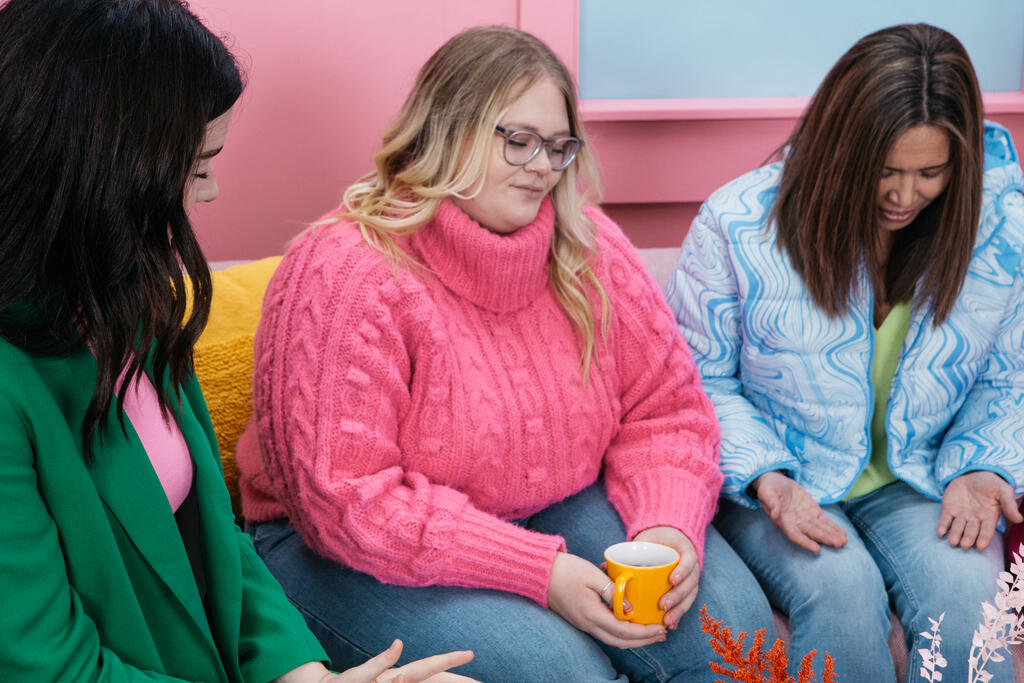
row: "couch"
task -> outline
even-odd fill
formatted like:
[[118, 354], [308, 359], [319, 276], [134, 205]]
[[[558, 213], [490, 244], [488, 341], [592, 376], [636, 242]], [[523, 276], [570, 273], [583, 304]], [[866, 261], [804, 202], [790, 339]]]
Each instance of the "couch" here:
[[[220, 449], [225, 479], [236, 515], [240, 518], [237, 482], [238, 472], [234, 457], [235, 446], [252, 410], [251, 402], [254, 334], [258, 324], [263, 293], [280, 260], [279, 256], [249, 262], [217, 262], [213, 264], [214, 289], [210, 321], [197, 346], [194, 355], [196, 372], [207, 401]], [[647, 266], [663, 288], [674, 269], [677, 248], [640, 249]], [[893, 654], [898, 681], [903, 681], [907, 662], [907, 650], [901, 625], [894, 615], [889, 643]], [[1024, 645], [1016, 645], [1012, 650], [1018, 673], [1016, 682], [1024, 683]], [[776, 633], [788, 643], [790, 632], [788, 622], [780, 613], [775, 612]], [[794, 653], [798, 658], [805, 653]]]

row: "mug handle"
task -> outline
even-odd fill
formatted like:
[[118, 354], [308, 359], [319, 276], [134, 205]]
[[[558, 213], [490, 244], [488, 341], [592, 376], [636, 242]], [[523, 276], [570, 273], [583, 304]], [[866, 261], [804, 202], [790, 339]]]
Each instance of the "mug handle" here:
[[612, 604], [615, 616], [620, 620], [627, 620], [624, 610], [624, 594], [627, 582], [632, 578], [633, 573], [628, 571], [622, 573], [616, 578], [612, 600]]

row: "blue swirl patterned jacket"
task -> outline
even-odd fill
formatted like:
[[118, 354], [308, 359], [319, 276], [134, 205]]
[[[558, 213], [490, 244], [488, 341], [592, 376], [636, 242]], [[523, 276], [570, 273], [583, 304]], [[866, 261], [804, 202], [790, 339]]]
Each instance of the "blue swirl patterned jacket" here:
[[[821, 504], [843, 500], [870, 457], [869, 423], [874, 407], [870, 373], [873, 351], [873, 295], [863, 272], [844, 316], [831, 319], [818, 308], [776, 242], [774, 229], [766, 222], [781, 176], [781, 162], [749, 172], [715, 192], [702, 207], [686, 237], [667, 294], [721, 422], [722, 495], [744, 506], [757, 506], [745, 491], [754, 478], [769, 470], [785, 470]], [[936, 329], [929, 307], [915, 308], [890, 391], [887, 419], [888, 463], [894, 474], [929, 498], [940, 499], [948, 481], [972, 469], [997, 472], [1021, 494], [1024, 483], [1024, 225], [1024, 178], [1008, 131], [987, 122], [983, 204], [977, 240], [963, 290], [948, 320]]]

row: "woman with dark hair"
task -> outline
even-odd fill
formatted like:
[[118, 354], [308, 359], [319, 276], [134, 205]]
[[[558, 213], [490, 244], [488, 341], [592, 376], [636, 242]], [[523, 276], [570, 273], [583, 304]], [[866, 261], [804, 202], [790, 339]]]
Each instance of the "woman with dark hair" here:
[[[252, 549], [251, 540], [234, 526], [209, 417], [191, 366], [191, 352], [210, 310], [211, 278], [186, 214], [196, 202], [212, 201], [218, 195], [212, 160], [223, 146], [232, 107], [242, 91], [242, 80], [230, 52], [176, 0], [9, 0], [0, 13], [0, 399], [0, 680], [19, 681], [369, 681], [397, 660], [400, 643], [358, 669], [333, 677], [321, 663], [326, 655]], [[469, 659], [470, 653], [452, 653], [383, 674], [379, 680], [419, 679]]]
[[[293, 243], [267, 289], [255, 350], [254, 421], [238, 445], [242, 502], [258, 550], [337, 662], [377, 649], [400, 623], [411, 654], [469, 645], [478, 655], [465, 671], [486, 681], [713, 681], [708, 662], [714, 655], [696, 617], [701, 604], [738, 629], [771, 628], [770, 608], [751, 573], [709, 524], [718, 497], [717, 424], [682, 338], [656, 285], [622, 231], [588, 201], [599, 188], [569, 72], [545, 44], [525, 31], [479, 26], [452, 37], [427, 60], [375, 158], [376, 169], [348, 188], [341, 206]], [[607, 604], [615, 589], [599, 567], [605, 547], [629, 539], [669, 545], [681, 558], [658, 602], [666, 612], [659, 624], [618, 620]], [[363, 604], [324, 596], [360, 595]]]
[[[784, 161], [753, 171], [717, 191], [703, 206], [686, 238], [667, 297], [691, 346], [722, 427], [723, 501], [715, 525], [751, 567], [773, 604], [791, 617], [794, 650], [828, 649], [844, 682], [892, 680], [893, 664], [886, 644], [891, 604], [902, 622], [911, 656], [906, 680], [919, 681], [930, 618], [940, 619], [946, 680], [966, 681], [972, 632], [983, 600], [992, 600], [1003, 557], [1001, 538], [994, 533], [1000, 516], [1021, 522], [1013, 497], [1024, 485], [1024, 278], [1021, 271], [1024, 240], [1024, 181], [1010, 137], [1003, 128], [983, 121], [981, 96], [968, 54], [953, 35], [929, 25], [904, 25], [881, 30], [860, 40], [832, 67], [788, 143]], [[1012, 680], [1012, 663], [990, 664], [997, 680]]]

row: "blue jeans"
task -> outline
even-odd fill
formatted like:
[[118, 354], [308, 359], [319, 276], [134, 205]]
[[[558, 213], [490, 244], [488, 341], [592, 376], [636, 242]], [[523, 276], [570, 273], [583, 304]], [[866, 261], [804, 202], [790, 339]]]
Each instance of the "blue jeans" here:
[[[775, 640], [769, 605], [754, 577], [712, 527], [707, 528], [704, 568], [696, 601], [664, 642], [627, 650], [606, 646], [527, 598], [500, 591], [441, 586], [413, 587], [389, 585], [312, 553], [292, 526], [282, 522], [268, 522], [249, 525], [258, 551], [326, 649], [335, 669], [353, 667], [386, 648], [396, 636], [404, 641], [403, 662], [450, 650], [473, 649], [476, 658], [456, 672], [485, 681], [626, 681], [715, 681], [708, 662], [715, 657], [697, 619], [699, 607], [706, 604], [711, 615], [738, 630], [753, 632], [765, 627], [769, 644]], [[626, 539], [623, 524], [607, 499], [601, 482], [519, 523], [540, 532], [563, 534], [569, 551], [599, 564], [605, 547]]]
[[[791, 676], [804, 653], [817, 648], [818, 671], [826, 650], [836, 659], [836, 670], [842, 683], [893, 681], [895, 675], [887, 640], [890, 629], [890, 605], [900, 620], [906, 634], [908, 651], [907, 682], [919, 682], [922, 659], [917, 650], [931, 646], [920, 634], [931, 629], [929, 619], [945, 614], [941, 629], [941, 652], [949, 664], [941, 672], [943, 681], [968, 681], [968, 658], [974, 630], [982, 620], [981, 602], [991, 601], [997, 590], [996, 578], [1003, 565], [1002, 537], [996, 537], [986, 550], [953, 548], [935, 533], [941, 505], [922, 496], [907, 485], [898, 481], [852, 501], [823, 506], [823, 511], [846, 531], [848, 542], [843, 548], [823, 547], [817, 556], [792, 544], [761, 510], [750, 510], [724, 501], [714, 524], [752, 569], [773, 605], [789, 616], [793, 635], [790, 653]], [[987, 665], [996, 682], [1014, 681], [1012, 658]]]

